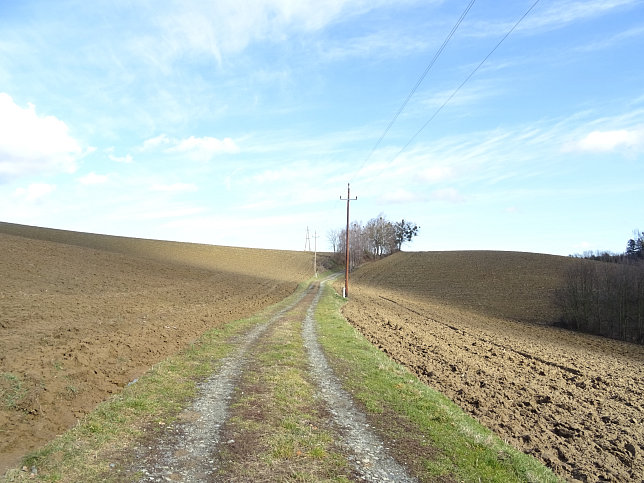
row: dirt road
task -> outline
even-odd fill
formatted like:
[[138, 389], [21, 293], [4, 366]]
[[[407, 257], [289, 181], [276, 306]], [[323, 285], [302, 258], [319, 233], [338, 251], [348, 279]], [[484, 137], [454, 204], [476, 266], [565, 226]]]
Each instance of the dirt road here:
[[[300, 475], [313, 480], [344, 477], [366, 481], [414, 481], [388, 453], [383, 442], [367, 423], [366, 417], [354, 404], [330, 368], [317, 340], [313, 314], [320, 296], [320, 284], [314, 284], [284, 308], [236, 340], [234, 353], [222, 361], [218, 370], [201, 385], [199, 398], [178, 417], [178, 422], [138, 446], [128, 460], [119, 464], [118, 477], [125, 480], [158, 481], [273, 481]], [[301, 440], [285, 444], [286, 433], [279, 436], [286, 426], [289, 436], [301, 434]]]

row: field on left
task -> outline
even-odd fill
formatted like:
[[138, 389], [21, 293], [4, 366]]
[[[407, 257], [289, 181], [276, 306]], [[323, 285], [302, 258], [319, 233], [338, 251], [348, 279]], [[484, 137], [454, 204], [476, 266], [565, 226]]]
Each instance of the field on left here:
[[0, 223], [0, 251], [3, 255], [0, 265], [0, 474], [19, 463], [21, 456], [43, 444], [73, 425], [99, 403], [137, 378], [153, 365], [184, 348], [208, 329], [248, 316], [283, 299], [295, 290], [298, 283], [312, 275], [312, 253], [259, 250], [101, 236]]

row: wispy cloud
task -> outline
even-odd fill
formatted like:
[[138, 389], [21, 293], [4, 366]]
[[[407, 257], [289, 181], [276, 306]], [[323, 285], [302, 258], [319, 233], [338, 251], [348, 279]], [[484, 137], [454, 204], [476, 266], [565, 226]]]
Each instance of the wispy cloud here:
[[211, 58], [220, 64], [229, 55], [239, 53], [255, 42], [283, 42], [298, 34], [316, 32], [334, 23], [379, 7], [387, 3], [383, 0], [374, 1], [360, 0], [306, 0], [294, 2], [290, 0], [260, 0], [253, 2], [252, 7], [234, 0], [224, 0], [209, 2], [187, 0], [176, 4], [171, 4], [164, 8], [154, 5], [154, 12], [150, 12], [151, 26], [154, 36], [141, 36], [132, 40], [131, 45], [138, 55], [161, 68], [185, 55]]
[[160, 150], [169, 154], [179, 154], [191, 160], [205, 162], [220, 154], [234, 154], [240, 152], [240, 148], [234, 140], [228, 137], [221, 139], [210, 137], [198, 137], [192, 136], [181, 139], [171, 138], [164, 134], [145, 140], [141, 150], [146, 151]]
[[[585, 21], [599, 17], [620, 8], [634, 7], [642, 3], [638, 0], [590, 0], [586, 1], [572, 0], [564, 0], [547, 4], [541, 2], [522, 22], [516, 30], [525, 34], [533, 34], [561, 28], [576, 22]], [[516, 11], [513, 19], [495, 21], [491, 20], [466, 22], [466, 27], [462, 30], [468, 35], [474, 37], [485, 37], [502, 35], [508, 31], [522, 15], [523, 11]]]
[[378, 32], [352, 38], [351, 40], [340, 43], [333, 43], [327, 42], [319, 45], [317, 59], [329, 61], [339, 61], [357, 57], [368, 58], [372, 61], [377, 59], [396, 58], [427, 50], [430, 45], [425, 31], [424, 36], [402, 35], [397, 29], [390, 32]]
[[559, 28], [574, 22], [586, 20], [598, 17], [618, 8], [635, 6], [642, 3], [638, 0], [587, 0], [583, 1], [573, 0], [555, 2], [543, 9], [536, 8], [535, 14], [528, 17], [520, 29], [525, 31], [534, 30]]
[[598, 40], [583, 45], [577, 48], [577, 52], [594, 52], [603, 49], [607, 49], [633, 39], [641, 38], [644, 34], [644, 26], [637, 27], [625, 30], [608, 37], [604, 36]]

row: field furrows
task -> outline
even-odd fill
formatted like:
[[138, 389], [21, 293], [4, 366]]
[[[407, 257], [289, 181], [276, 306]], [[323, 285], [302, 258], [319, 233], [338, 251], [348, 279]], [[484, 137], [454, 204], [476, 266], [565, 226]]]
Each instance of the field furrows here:
[[312, 315], [320, 296], [320, 285], [312, 286], [290, 305], [233, 342], [236, 347], [232, 355], [221, 361], [219, 369], [201, 386], [200, 394], [193, 404], [179, 415], [176, 423], [164, 428], [161, 435], [141, 442], [128, 460], [120, 465], [119, 477], [128, 480], [139, 478], [143, 481], [273, 481], [283, 479], [321, 480], [328, 479], [358, 479], [364, 481], [413, 481], [402, 466], [389, 456], [382, 441], [367, 424], [365, 415], [358, 410], [333, 374], [317, 341]]
[[644, 408], [642, 404], [644, 349], [638, 346], [572, 333], [557, 329], [497, 319], [423, 301], [406, 299], [395, 293], [383, 293], [354, 287], [351, 302], [344, 307], [345, 316], [371, 340], [398, 361], [408, 366], [430, 385], [441, 391], [518, 448], [539, 458], [559, 474], [569, 479], [596, 481], [603, 479], [625, 481], [637, 480], [644, 472]]
[[[43, 233], [56, 235], [54, 242], [3, 234], [4, 225], [0, 222], [0, 252], [7, 254], [0, 267], [0, 380], [0, 417], [0, 473], [17, 464], [22, 456], [39, 447], [72, 426], [101, 402], [140, 376], [152, 366], [183, 349], [207, 330], [250, 315], [283, 299], [294, 291], [299, 281], [309, 275], [311, 255], [286, 252], [238, 249], [105, 237], [40, 229]], [[94, 242], [111, 250], [105, 251], [89, 248]], [[68, 235], [81, 246], [64, 243]], [[272, 273], [270, 277], [256, 276], [258, 265], [262, 274]], [[131, 244], [132, 251], [147, 258], [127, 254]]]

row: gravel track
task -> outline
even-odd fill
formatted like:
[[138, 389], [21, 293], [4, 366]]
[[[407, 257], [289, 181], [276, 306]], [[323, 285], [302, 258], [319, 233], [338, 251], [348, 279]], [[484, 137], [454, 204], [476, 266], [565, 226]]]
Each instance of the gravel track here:
[[143, 474], [141, 481], [175, 481], [194, 482], [212, 479], [212, 475], [215, 470], [214, 464], [213, 449], [220, 441], [220, 430], [228, 416], [228, 408], [231, 402], [233, 390], [241, 375], [246, 364], [246, 357], [249, 350], [274, 322], [300, 303], [306, 292], [302, 292], [294, 302], [282, 309], [267, 321], [257, 326], [238, 339], [238, 347], [232, 355], [223, 359], [221, 369], [198, 388], [200, 395], [189, 409], [184, 410], [179, 419], [187, 422], [169, 428], [163, 436], [153, 445], [138, 448], [137, 454], [138, 465], [132, 470]]
[[312, 285], [293, 302], [266, 321], [235, 340], [237, 346], [232, 355], [223, 359], [220, 369], [201, 385], [198, 397], [191, 406], [183, 411], [178, 418], [180, 422], [167, 428], [156, 441], [146, 443], [135, 450], [135, 463], [125, 473], [132, 475], [141, 475], [139, 481], [176, 481], [191, 482], [216, 480], [218, 445], [225, 443], [221, 441], [221, 429], [227, 419], [235, 388], [244, 372], [252, 369], [246, 365], [249, 352], [258, 348], [269, 327], [303, 302], [304, 296], [316, 290], [313, 301], [308, 308], [303, 326], [303, 335], [310, 362], [310, 370], [321, 398], [325, 403], [339, 434], [336, 444], [345, 452], [348, 461], [362, 481], [380, 482], [395, 481], [403, 482], [416, 480], [409, 477], [404, 468], [388, 455], [385, 444], [370, 428], [363, 413], [356, 408], [349, 394], [342, 389], [339, 381], [329, 366], [317, 339], [313, 314], [321, 295], [321, 287], [325, 280], [318, 284]]
[[322, 349], [317, 339], [314, 316], [314, 312], [321, 294], [319, 289], [314, 300], [307, 312], [303, 327], [304, 344], [308, 352], [310, 363], [310, 369], [322, 397], [325, 401], [336, 425], [342, 428], [342, 445], [350, 454], [349, 459], [355, 470], [367, 481], [377, 482], [382, 481], [408, 482], [416, 480], [408, 476], [406, 470], [387, 454], [383, 441], [371, 430], [364, 414], [354, 405], [350, 395], [342, 389], [340, 382], [329, 365]]

